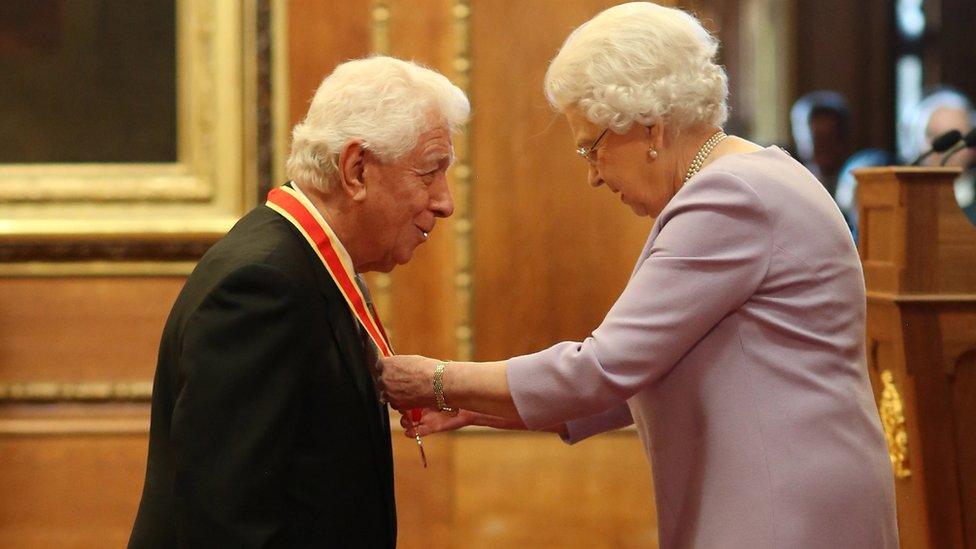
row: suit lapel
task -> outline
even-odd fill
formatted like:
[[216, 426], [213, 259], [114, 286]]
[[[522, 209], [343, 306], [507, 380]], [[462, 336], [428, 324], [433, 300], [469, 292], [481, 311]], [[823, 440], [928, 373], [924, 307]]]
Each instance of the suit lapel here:
[[329, 304], [327, 308], [330, 326], [336, 341], [344, 365], [368, 409], [372, 409], [376, 401], [374, 385], [366, 364], [365, 351], [357, 320], [353, 317], [338, 289], [323, 267], [319, 266], [316, 270], [316, 275], [320, 282], [319, 287]]
[[342, 364], [359, 393], [367, 414], [372, 419], [378, 420], [377, 400], [372, 379], [365, 363], [365, 355], [357, 321], [349, 309], [335, 282], [328, 273], [318, 257], [298, 230], [290, 223], [286, 222], [294, 237], [301, 241], [314, 274], [319, 291], [322, 293], [328, 304], [326, 308], [329, 324], [338, 348]]
[[298, 230], [290, 223], [286, 222], [294, 237], [301, 240], [314, 273], [318, 287], [327, 302], [326, 310], [330, 327], [339, 352], [342, 364], [361, 397], [362, 410], [366, 417], [369, 428], [377, 474], [382, 485], [387, 487], [385, 491], [388, 505], [393, 522], [391, 527], [395, 533], [395, 506], [393, 491], [392, 469], [393, 465], [388, 416], [386, 406], [379, 405], [371, 375], [367, 367], [364, 344], [357, 321], [353, 316], [335, 282], [328, 273], [318, 257]]
[[363, 411], [366, 415], [377, 474], [381, 485], [385, 487], [384, 493], [391, 518], [391, 529], [395, 530], [396, 526], [392, 476], [393, 464], [387, 407], [379, 404], [371, 376], [367, 368], [364, 344], [357, 322], [352, 316], [334, 283], [322, 267], [322, 274], [326, 279], [320, 287], [329, 303], [330, 325], [346, 367], [362, 397]]

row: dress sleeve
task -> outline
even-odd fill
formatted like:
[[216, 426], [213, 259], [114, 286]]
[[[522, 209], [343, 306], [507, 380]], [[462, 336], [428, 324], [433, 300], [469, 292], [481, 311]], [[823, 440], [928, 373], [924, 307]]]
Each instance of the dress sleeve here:
[[633, 418], [629, 408], [626, 403], [621, 403], [609, 410], [598, 414], [569, 421], [567, 423], [568, 436], [561, 438], [567, 443], [574, 444], [597, 434], [622, 428], [633, 424]]
[[583, 342], [563, 342], [541, 352], [507, 360], [507, 376], [513, 400], [524, 423], [531, 429], [540, 429], [609, 410], [665, 375], [721, 319], [744, 304], [758, 288], [768, 269], [772, 247], [771, 223], [761, 199], [746, 182], [727, 172], [704, 173], [675, 196], [659, 220], [659, 230], [647, 255], [599, 327]]
[[283, 466], [297, 430], [299, 409], [297, 405], [311, 348], [307, 328], [312, 321], [305, 294], [278, 270], [262, 265], [248, 265], [229, 275], [214, 289], [188, 321], [184, 334], [182, 358], [184, 376], [172, 417], [172, 439], [176, 469], [174, 489], [177, 527], [181, 547], [266, 547], [272, 544], [283, 523]]

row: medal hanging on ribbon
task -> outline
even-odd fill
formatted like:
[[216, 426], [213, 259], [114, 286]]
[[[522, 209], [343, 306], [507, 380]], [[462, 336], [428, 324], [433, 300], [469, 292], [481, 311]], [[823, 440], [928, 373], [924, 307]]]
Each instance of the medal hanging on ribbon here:
[[[345, 264], [337, 252], [333, 242], [338, 242], [337, 237], [309, 200], [288, 185], [270, 190], [266, 205], [281, 215], [296, 227], [309, 243], [320, 259], [346, 301], [350, 309], [383, 357], [394, 356], [386, 335], [377, 315], [372, 314], [366, 304], [366, 300], [353, 279], [353, 266]], [[427, 460], [420, 435], [416, 434], [416, 440], [424, 467], [427, 468]], [[420, 422], [421, 417], [421, 409], [412, 409], [410, 413], [412, 423]]]

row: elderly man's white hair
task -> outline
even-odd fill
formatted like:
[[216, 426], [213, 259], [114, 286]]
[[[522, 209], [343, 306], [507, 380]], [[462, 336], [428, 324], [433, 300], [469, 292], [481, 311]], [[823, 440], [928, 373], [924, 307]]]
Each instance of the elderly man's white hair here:
[[293, 128], [291, 153], [286, 165], [287, 176], [292, 180], [311, 184], [322, 191], [328, 191], [337, 170], [337, 157], [343, 146], [353, 139], [359, 139], [384, 162], [398, 160], [415, 146], [419, 135], [443, 123], [453, 132], [466, 121], [470, 113], [469, 101], [462, 91], [441, 74], [417, 64], [390, 57], [376, 56], [342, 63], [324, 79], [317, 90], [305, 119]]
[[590, 122], [623, 133], [635, 122], [649, 126], [665, 119], [680, 129], [701, 123], [721, 126], [727, 119], [728, 84], [724, 69], [714, 62], [719, 44], [692, 15], [678, 9], [664, 7], [648, 2], [631, 2], [606, 9], [571, 33], [549, 67], [545, 80], [546, 95], [553, 106], [560, 111], [577, 106]]
[[[910, 162], [931, 147], [930, 137], [926, 133], [931, 118], [936, 111], [945, 108], [962, 111], [969, 120], [971, 127], [976, 125], [976, 112], [968, 98], [956, 90], [949, 88], [941, 88], [924, 97], [916, 106], [912, 115], [905, 126], [901, 128], [902, 134], [900, 154], [905, 161]], [[968, 128], [956, 128], [964, 133]]]

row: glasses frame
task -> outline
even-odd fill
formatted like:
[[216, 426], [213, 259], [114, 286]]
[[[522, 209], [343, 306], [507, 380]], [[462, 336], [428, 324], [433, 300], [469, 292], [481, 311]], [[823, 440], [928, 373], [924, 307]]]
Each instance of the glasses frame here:
[[607, 128], [598, 136], [589, 148], [581, 146], [576, 149], [576, 153], [585, 160], [592, 165], [596, 163], [596, 159], [592, 156], [601, 141], [608, 132], [610, 128]]

